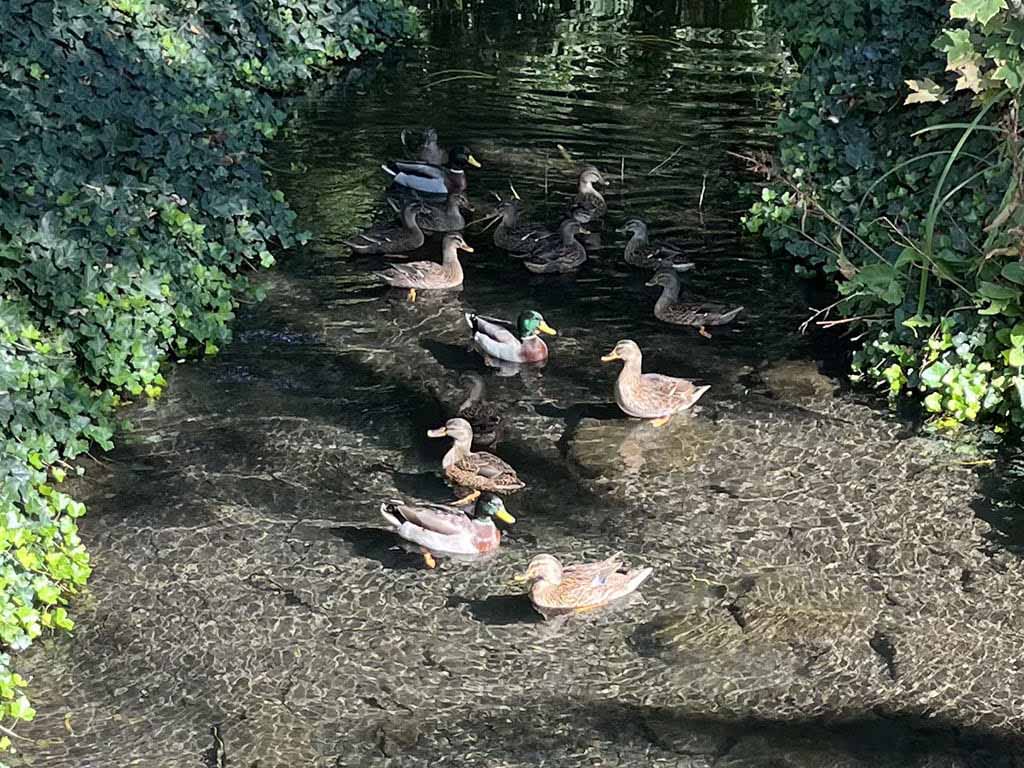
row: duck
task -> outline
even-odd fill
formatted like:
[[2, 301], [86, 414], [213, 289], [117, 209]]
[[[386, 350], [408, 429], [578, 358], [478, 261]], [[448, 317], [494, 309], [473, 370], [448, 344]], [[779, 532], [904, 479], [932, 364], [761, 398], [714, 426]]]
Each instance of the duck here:
[[485, 401], [485, 383], [483, 377], [474, 372], [467, 372], [461, 376], [459, 382], [466, 391], [464, 398], [457, 407], [447, 406], [448, 399], [442, 396], [439, 388], [431, 382], [425, 385], [441, 405], [443, 410], [448, 412], [453, 417], [463, 418], [468, 421], [473, 429], [473, 448], [492, 448], [500, 439], [504, 431], [503, 417], [495, 406]]
[[539, 554], [531, 560], [525, 573], [516, 577], [516, 581], [527, 582], [531, 602], [536, 610], [547, 620], [559, 617], [589, 612], [606, 607], [636, 592], [654, 571], [652, 567], [626, 568], [620, 552], [602, 561], [578, 564], [564, 567], [558, 558], [550, 554]]
[[459, 233], [450, 233], [445, 235], [442, 244], [442, 263], [422, 261], [394, 265], [375, 274], [390, 286], [409, 289], [409, 301], [415, 301], [417, 290], [446, 290], [460, 287], [463, 282], [463, 272], [458, 256], [459, 249], [473, 254], [474, 249], [470, 247]]
[[530, 271], [536, 274], [566, 273], [576, 270], [587, 261], [587, 253], [585, 247], [576, 238], [577, 234], [589, 235], [589, 230], [585, 229], [577, 220], [571, 218], [563, 221], [560, 227], [560, 241], [553, 244], [543, 243], [530, 254], [524, 265]]
[[471, 211], [475, 210], [463, 192], [449, 193], [443, 205], [435, 205], [427, 204], [427, 211], [418, 217], [420, 228], [426, 232], [454, 232], [464, 230], [466, 223], [461, 210]]
[[515, 523], [515, 519], [507, 510], [501, 498], [491, 493], [483, 493], [467, 510], [458, 506], [423, 502], [410, 503], [400, 500], [390, 500], [381, 504], [380, 511], [390, 530], [402, 539], [418, 547], [428, 568], [436, 567], [435, 556], [460, 556], [474, 559], [498, 551], [502, 534], [494, 523], [495, 519], [510, 525]]
[[[416, 156], [419, 161], [433, 165], [444, 165], [448, 159], [448, 151], [439, 146], [437, 130], [433, 128], [426, 128], [422, 131], [420, 144], [416, 152]], [[403, 129], [401, 136], [402, 143], [407, 149], [411, 149], [408, 138], [410, 131]]]
[[681, 251], [662, 244], [651, 243], [649, 239], [647, 223], [640, 219], [634, 218], [627, 221], [623, 227], [616, 231], [620, 233], [630, 233], [631, 237], [624, 247], [624, 259], [627, 264], [642, 268], [657, 268], [665, 262], [669, 263], [683, 256]]
[[516, 492], [526, 487], [513, 468], [492, 453], [471, 451], [473, 431], [469, 422], [462, 418], [448, 419], [444, 426], [427, 431], [428, 436], [433, 438], [450, 437], [455, 442], [444, 457], [442, 464], [445, 477], [450, 484], [457, 489], [468, 489], [472, 492], [456, 503], [472, 501], [483, 492], [508, 494]]
[[558, 335], [556, 330], [547, 324], [542, 315], [534, 310], [527, 310], [520, 313], [515, 324], [502, 319], [467, 313], [465, 319], [473, 333], [474, 346], [483, 354], [494, 359], [514, 363], [537, 363], [548, 359], [549, 349], [537, 333], [542, 333], [552, 336]]
[[663, 290], [654, 307], [654, 314], [657, 319], [669, 324], [696, 327], [703, 336], [710, 337], [705, 327], [726, 325], [731, 322], [744, 310], [744, 306], [732, 307], [715, 303], [679, 302], [681, 284], [679, 273], [691, 269], [693, 265], [676, 264], [671, 268], [659, 270], [645, 285], [650, 287], [662, 286]]
[[501, 436], [504, 427], [502, 415], [495, 406], [485, 401], [485, 383], [483, 377], [476, 373], [470, 372], [464, 374], [459, 381], [467, 387], [466, 397], [459, 406], [456, 415], [470, 423], [474, 434], [473, 445], [483, 447], [495, 446]]
[[595, 166], [584, 166], [579, 175], [577, 193], [572, 206], [572, 215], [578, 219], [586, 222], [592, 221], [602, 218], [607, 211], [607, 204], [603, 196], [594, 186], [596, 183], [606, 187], [609, 183]]
[[659, 374], [642, 373], [642, 353], [638, 345], [632, 340], [620, 340], [609, 354], [601, 357], [601, 362], [623, 361], [624, 365], [618, 376], [614, 390], [616, 402], [621, 410], [629, 416], [636, 418], [650, 420], [653, 426], [660, 427], [667, 423], [674, 414], [690, 409], [711, 386], [698, 386], [688, 379], [671, 377]]
[[493, 234], [493, 241], [496, 246], [514, 255], [525, 256], [537, 248], [540, 243], [552, 240], [556, 236], [544, 225], [520, 221], [520, 208], [517, 202], [513, 200], [506, 200], [498, 204], [493, 213], [499, 222]]
[[430, 210], [423, 202], [416, 201], [408, 204], [401, 210], [400, 225], [389, 224], [376, 226], [342, 242], [357, 253], [368, 255], [394, 253], [401, 253], [414, 250], [422, 246], [425, 241], [425, 235], [418, 221], [419, 215], [426, 215]]
[[384, 171], [392, 177], [392, 183], [397, 187], [422, 193], [444, 195], [463, 192], [467, 189], [465, 170], [468, 166], [480, 168], [480, 164], [467, 147], [461, 146], [452, 149], [447, 162], [441, 166], [419, 161], [393, 161], [381, 166]]

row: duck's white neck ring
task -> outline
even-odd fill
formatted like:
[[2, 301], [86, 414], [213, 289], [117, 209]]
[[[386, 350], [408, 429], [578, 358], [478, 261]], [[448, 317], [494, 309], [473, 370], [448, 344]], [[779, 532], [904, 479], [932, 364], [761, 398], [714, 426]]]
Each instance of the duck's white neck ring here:
[[449, 169], [451, 173], [456, 174], [463, 174], [465, 170], [461, 169]]

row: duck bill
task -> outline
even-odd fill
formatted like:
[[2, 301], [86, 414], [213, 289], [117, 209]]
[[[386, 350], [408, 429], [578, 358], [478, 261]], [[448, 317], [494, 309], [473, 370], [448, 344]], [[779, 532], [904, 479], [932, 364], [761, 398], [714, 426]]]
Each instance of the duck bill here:
[[650, 280], [645, 283], [645, 287], [653, 287], [658, 285], [657, 281], [651, 280]]
[[579, 228], [578, 234], [583, 235], [590, 235], [591, 231], [587, 229], [583, 228]]
[[538, 330], [548, 335], [554, 336], [557, 335], [557, 331], [550, 326], [545, 322], [542, 321], [538, 327]]
[[686, 263], [681, 263], [672, 265], [673, 270], [677, 272], [686, 272], [695, 269], [696, 264], [692, 262], [688, 262]]
[[528, 579], [528, 575], [525, 573], [521, 573], [513, 575], [513, 580], [518, 583], [525, 583]]
[[499, 520], [505, 523], [510, 525], [515, 523], [516, 519], [506, 509], [502, 508], [495, 513], [495, 517]]
[[447, 427], [440, 427], [440, 428], [428, 430], [427, 434], [429, 438], [430, 437], [435, 438], [443, 437], [447, 436]]
[[470, 253], [474, 253], [474, 249], [467, 244], [463, 243], [457, 247], [463, 251]]
[[614, 351], [610, 353], [601, 357], [601, 361], [606, 363], [618, 360], [622, 358]]
[[481, 167], [481, 164], [477, 161], [475, 157], [471, 155], [467, 156], [467, 161], [472, 167], [479, 168]]

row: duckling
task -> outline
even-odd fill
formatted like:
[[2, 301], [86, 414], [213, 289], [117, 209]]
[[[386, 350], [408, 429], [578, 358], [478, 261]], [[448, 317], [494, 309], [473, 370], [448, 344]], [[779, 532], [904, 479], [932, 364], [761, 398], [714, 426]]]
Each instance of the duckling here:
[[527, 269], [534, 273], [540, 274], [563, 273], [574, 271], [584, 264], [587, 259], [587, 253], [585, 247], [576, 238], [577, 234], [589, 234], [589, 230], [583, 228], [581, 224], [574, 219], [566, 219], [560, 226], [561, 241], [554, 245], [542, 245], [532, 252], [524, 263]]
[[344, 244], [350, 247], [356, 253], [370, 255], [405, 252], [414, 250], [422, 246], [425, 240], [424, 233], [418, 221], [418, 216], [427, 214], [430, 210], [421, 202], [416, 201], [408, 204], [401, 211], [400, 225], [389, 224], [373, 227], [351, 238], [342, 240]]
[[654, 307], [654, 314], [656, 318], [669, 324], [696, 327], [703, 336], [709, 337], [706, 326], [719, 326], [731, 323], [745, 308], [741, 306], [731, 308], [723, 304], [691, 302], [679, 302], [681, 286], [679, 273], [691, 269], [693, 264], [678, 264], [671, 268], [659, 270], [645, 285], [650, 286], [662, 286], [663, 290]]
[[667, 245], [650, 243], [647, 224], [642, 219], [632, 218], [616, 232], [623, 233], [630, 233], [631, 237], [624, 249], [624, 259], [628, 265], [644, 268], [656, 268], [665, 262], [671, 262], [683, 256], [682, 252]]

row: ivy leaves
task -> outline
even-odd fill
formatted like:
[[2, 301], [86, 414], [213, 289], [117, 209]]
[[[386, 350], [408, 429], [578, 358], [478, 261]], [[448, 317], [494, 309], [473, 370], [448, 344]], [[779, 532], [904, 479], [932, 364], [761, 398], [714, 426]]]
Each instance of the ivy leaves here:
[[[13, 0], [1, 4], [0, 71], [0, 164], [6, 175], [0, 204], [0, 642], [6, 650], [23, 650], [46, 629], [73, 629], [66, 605], [92, 570], [75, 523], [86, 509], [59, 488], [72, 468], [68, 462], [94, 444], [110, 449], [117, 405], [129, 398], [159, 396], [166, 384], [161, 368], [166, 358], [214, 354], [227, 340], [239, 296], [250, 291], [244, 274], [273, 264], [272, 250], [291, 247], [298, 239], [282, 195], [271, 189], [256, 158], [287, 117], [270, 97], [310, 78], [319, 67], [381, 49], [389, 40], [413, 32], [416, 17], [398, 0], [203, 0], [170, 4], [136, 0]], [[30, 719], [35, 715], [8, 655], [0, 654], [0, 718]]]
[[999, 13], [1007, 8], [1005, 0], [954, 0], [950, 10], [950, 17], [954, 19], [961, 19], [985, 25]]

